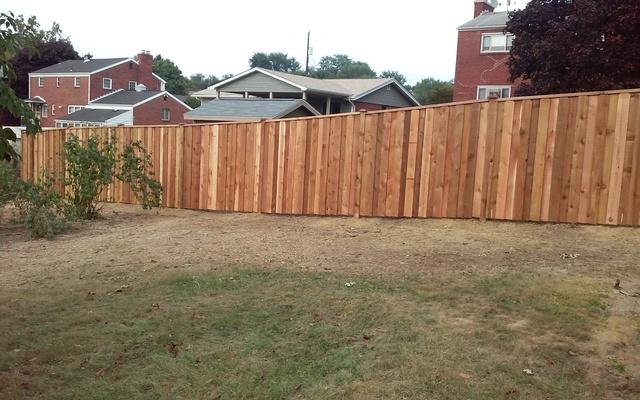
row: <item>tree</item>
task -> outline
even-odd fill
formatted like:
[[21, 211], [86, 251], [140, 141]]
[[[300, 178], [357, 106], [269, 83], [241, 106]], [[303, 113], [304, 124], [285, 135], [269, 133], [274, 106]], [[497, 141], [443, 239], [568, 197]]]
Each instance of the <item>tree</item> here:
[[269, 53], [257, 52], [249, 59], [249, 64], [251, 68], [257, 67], [290, 73], [300, 73], [301, 69], [300, 64], [294, 57], [290, 57], [286, 54], [281, 52], [273, 52]]
[[155, 56], [153, 63], [153, 72], [155, 73], [166, 81], [166, 90], [172, 94], [181, 95], [185, 95], [190, 85], [189, 79], [182, 75], [182, 71], [180, 69], [174, 62], [169, 59], [161, 58], [163, 57], [159, 54]]
[[[29, 81], [28, 74], [36, 70], [71, 59], [78, 59], [79, 55], [75, 50], [68, 37], [64, 37], [62, 31], [57, 23], [54, 22], [50, 30], [39, 29], [39, 25], [35, 19], [33, 19], [33, 28], [37, 30], [34, 38], [35, 54], [25, 48], [21, 49], [13, 60], [12, 65], [16, 74], [16, 79], [13, 81], [12, 86], [17, 96], [21, 98], [27, 98], [29, 94], [28, 90], [29, 86]], [[18, 26], [27, 26], [30, 22], [25, 20], [21, 15], [16, 18]]]
[[[16, 76], [13, 66], [13, 60], [19, 52], [25, 49], [31, 54], [36, 53], [35, 43], [37, 39], [37, 24], [34, 17], [25, 22], [16, 18], [12, 12], [0, 13], [0, 110], [22, 120], [28, 133], [34, 133], [40, 130], [38, 122], [29, 106], [20, 99], [12, 88], [11, 83], [15, 80]], [[11, 129], [0, 126], [0, 158], [8, 161], [19, 158], [12, 145], [16, 140], [16, 135]]]
[[524, 81], [516, 90], [516, 95], [524, 95], [620, 89], [640, 86], [640, 36], [640, 3], [636, 0], [609, 0], [605, 2], [597, 0], [531, 0], [524, 9], [512, 13], [505, 30], [515, 35], [509, 65], [512, 81], [520, 78]]
[[322, 57], [317, 67], [312, 72], [312, 76], [323, 79], [330, 78], [375, 78], [376, 74], [367, 63], [353, 60], [346, 55], [340, 54]]
[[213, 85], [221, 81], [214, 75], [210, 75], [206, 76], [202, 73], [198, 73], [190, 76], [189, 81], [190, 79], [190, 90], [201, 90]]
[[404, 86], [406, 86], [406, 77], [402, 74], [400, 72], [396, 71], [387, 70], [379, 74], [380, 79], [381, 78], [392, 78], [396, 80], [399, 83]]
[[431, 78], [427, 78], [419, 81], [413, 88], [413, 93], [419, 102], [424, 105], [446, 103], [451, 102], [453, 97], [453, 81], [444, 81]]
[[190, 107], [196, 109], [194, 108], [200, 107], [201, 103], [201, 101], [194, 97], [189, 96], [185, 101], [185, 105], [186, 104]]

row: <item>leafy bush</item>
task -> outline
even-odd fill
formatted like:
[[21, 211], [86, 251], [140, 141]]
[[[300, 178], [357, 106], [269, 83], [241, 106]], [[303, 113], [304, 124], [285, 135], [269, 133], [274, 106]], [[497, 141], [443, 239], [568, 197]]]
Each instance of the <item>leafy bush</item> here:
[[143, 209], [148, 209], [160, 206], [161, 198], [163, 189], [161, 184], [152, 178], [154, 174], [152, 168], [151, 158], [140, 142], [134, 142], [130, 145], [126, 145], [120, 157], [121, 165], [120, 171], [117, 175], [118, 179], [128, 184], [132, 190], [136, 198], [142, 205]]
[[54, 186], [55, 180], [50, 176], [43, 176], [38, 183], [33, 184], [22, 181], [17, 175], [14, 168], [7, 163], [0, 162], [0, 207], [10, 203], [14, 205], [19, 211], [18, 221], [28, 229], [33, 237], [45, 237], [49, 239], [66, 229], [68, 225], [67, 207], [62, 194]]
[[86, 143], [82, 143], [77, 136], [73, 135], [64, 143], [66, 163], [66, 176], [64, 183], [71, 188], [69, 199], [71, 211], [78, 219], [92, 219], [100, 215], [97, 201], [100, 194], [113, 180], [115, 173], [116, 160], [115, 151], [116, 140], [108, 140], [102, 143], [94, 136], [89, 137]]
[[156, 207], [160, 205], [162, 193], [162, 185], [153, 178], [151, 159], [140, 142], [125, 144], [121, 154], [117, 154], [116, 150], [117, 138], [113, 136], [102, 143], [96, 136], [90, 136], [84, 144], [77, 136], [72, 135], [65, 144], [66, 171], [67, 175], [65, 183], [71, 190], [69, 201], [74, 216], [80, 219], [93, 219], [99, 216], [98, 200], [101, 192], [116, 179], [128, 184], [131, 188], [136, 198], [145, 209]]

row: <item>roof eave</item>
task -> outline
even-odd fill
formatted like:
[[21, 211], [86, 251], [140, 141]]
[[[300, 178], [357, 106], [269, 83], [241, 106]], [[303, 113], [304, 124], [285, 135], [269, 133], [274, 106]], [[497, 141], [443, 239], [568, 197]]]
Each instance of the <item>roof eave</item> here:
[[493, 25], [495, 26], [491, 26], [471, 27], [464, 27], [462, 26], [457, 28], [458, 31], [481, 31], [491, 29], [505, 29], [507, 25]]

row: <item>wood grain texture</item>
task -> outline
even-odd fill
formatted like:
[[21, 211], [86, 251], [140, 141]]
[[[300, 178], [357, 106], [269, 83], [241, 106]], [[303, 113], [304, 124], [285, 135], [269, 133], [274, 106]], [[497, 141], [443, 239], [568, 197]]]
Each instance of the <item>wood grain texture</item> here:
[[[640, 222], [640, 90], [619, 91], [520, 98], [271, 121], [198, 125], [70, 128], [23, 136], [21, 178], [36, 183], [45, 172], [57, 176], [56, 188], [69, 192], [63, 185], [65, 166], [63, 155], [64, 142], [73, 134], [83, 141], [94, 135], [103, 143], [116, 136], [118, 149], [133, 141], [140, 141], [150, 154], [153, 175], [164, 187], [162, 205], [167, 207], [250, 212], [321, 215], [355, 215], [389, 217], [444, 217], [540, 221], [639, 226]], [[127, 203], [137, 202], [128, 185], [116, 181], [100, 194], [100, 200]]]

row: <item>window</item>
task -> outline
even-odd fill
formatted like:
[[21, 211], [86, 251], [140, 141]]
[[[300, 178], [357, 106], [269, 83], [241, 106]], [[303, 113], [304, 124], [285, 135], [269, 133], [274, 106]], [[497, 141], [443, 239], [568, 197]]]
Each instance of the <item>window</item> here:
[[44, 78], [42, 77], [38, 77], [38, 82], [37, 80], [38, 87], [44, 87]]
[[135, 91], [136, 89], [137, 82], [133, 81], [129, 81], [128, 86], [129, 90], [131, 91]]
[[112, 79], [110, 78], [103, 78], [103, 89], [112, 89]]
[[81, 78], [79, 77], [75, 77], [74, 80], [74, 87], [80, 87], [81, 82]]
[[48, 107], [45, 103], [42, 107], [42, 115], [43, 119], [44, 117], [48, 117]]
[[71, 114], [84, 108], [84, 106], [76, 105], [69, 105], [68, 108], [68, 114]]
[[170, 110], [167, 108], [163, 108], [162, 111], [162, 121], [169, 121], [170, 119]]
[[479, 86], [477, 93], [477, 99], [481, 100], [491, 98], [489, 97], [506, 98], [510, 97], [511, 86]]
[[51, 115], [54, 116], [55, 114], [55, 104], [52, 104], [51, 109]]
[[508, 34], [497, 33], [495, 34], [482, 34], [482, 42], [481, 53], [491, 53], [510, 52], [514, 35]]
[[56, 87], [60, 87], [60, 79], [58, 76], [56, 79]]

